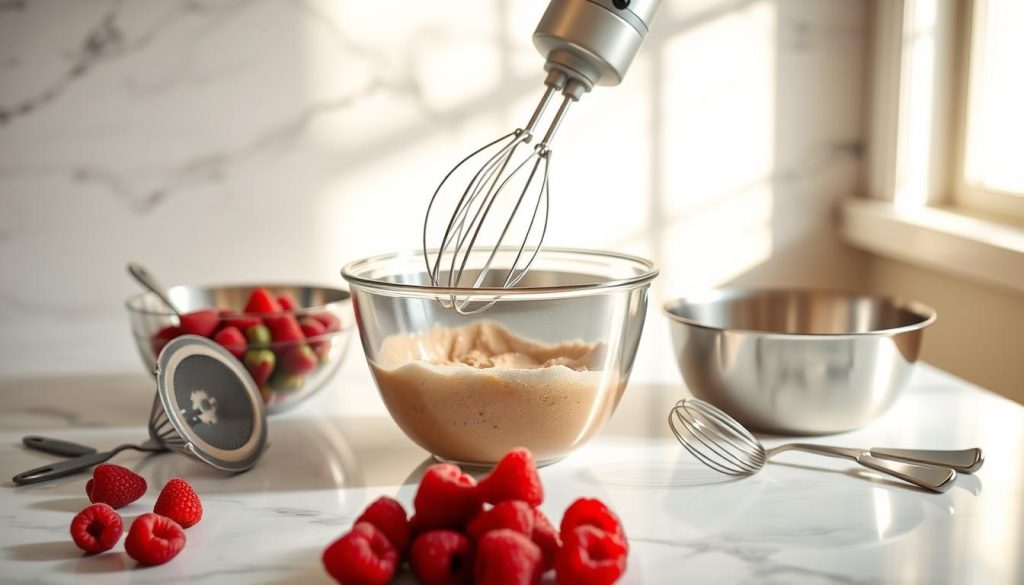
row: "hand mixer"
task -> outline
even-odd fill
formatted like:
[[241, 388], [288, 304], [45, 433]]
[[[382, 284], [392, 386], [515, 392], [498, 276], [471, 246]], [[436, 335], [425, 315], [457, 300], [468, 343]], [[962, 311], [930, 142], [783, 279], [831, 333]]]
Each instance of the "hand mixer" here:
[[[427, 208], [423, 232], [423, 256], [432, 286], [450, 288], [507, 288], [515, 286], [525, 275], [538, 254], [547, 230], [549, 206], [549, 180], [553, 139], [571, 104], [596, 85], [616, 85], [620, 83], [644, 40], [660, 0], [551, 0], [533, 35], [534, 44], [546, 59], [546, 90], [525, 127], [514, 130], [474, 151], [448, 172], [435, 191]], [[488, 278], [496, 255], [505, 242], [518, 242], [512, 263]], [[529, 149], [545, 111], [559, 92], [563, 98], [540, 141]], [[483, 235], [497, 233], [496, 237], [486, 243], [482, 268], [467, 270], [467, 264], [476, 247], [485, 244]], [[444, 306], [453, 306], [461, 313], [477, 312], [489, 305], [469, 310], [469, 299], [452, 297]], [[431, 238], [432, 216], [443, 234], [439, 241]], [[467, 170], [470, 178], [465, 186], [455, 179]], [[471, 167], [470, 162], [482, 160], [481, 167]]]

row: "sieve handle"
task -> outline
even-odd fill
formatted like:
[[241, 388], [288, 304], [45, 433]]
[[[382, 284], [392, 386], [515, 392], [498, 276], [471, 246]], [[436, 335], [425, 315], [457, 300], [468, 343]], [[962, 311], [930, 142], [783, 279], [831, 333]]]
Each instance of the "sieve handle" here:
[[38, 483], [74, 474], [83, 471], [108, 460], [123, 449], [121, 446], [110, 451], [88, 454], [64, 461], [35, 468], [21, 473], [13, 477], [12, 481], [18, 485], [24, 485]]
[[82, 444], [41, 436], [30, 435], [23, 437], [23, 444], [28, 448], [57, 455], [74, 457], [96, 453], [96, 449]]

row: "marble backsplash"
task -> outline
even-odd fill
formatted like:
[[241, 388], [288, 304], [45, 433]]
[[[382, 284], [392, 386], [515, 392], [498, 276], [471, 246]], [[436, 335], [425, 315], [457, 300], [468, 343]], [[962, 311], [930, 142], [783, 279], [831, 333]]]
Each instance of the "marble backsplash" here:
[[[542, 90], [543, 71], [529, 37], [546, 3], [541, 0], [465, 0], [362, 2], [341, 0], [0, 0], [0, 375], [115, 369], [135, 366], [122, 300], [137, 289], [123, 270], [127, 259], [143, 261], [168, 282], [302, 281], [341, 285], [340, 265], [366, 255], [417, 247], [426, 200], [445, 170], [469, 151], [525, 121]], [[686, 289], [730, 283], [859, 286], [863, 259], [837, 242], [832, 222], [836, 201], [859, 190], [867, 2], [860, 0], [666, 0], [646, 45], [622, 86], [595, 90], [571, 111], [557, 141], [549, 244], [626, 250], [653, 258], [662, 268], [651, 308]], [[670, 368], [663, 322], [649, 325], [642, 356]]]

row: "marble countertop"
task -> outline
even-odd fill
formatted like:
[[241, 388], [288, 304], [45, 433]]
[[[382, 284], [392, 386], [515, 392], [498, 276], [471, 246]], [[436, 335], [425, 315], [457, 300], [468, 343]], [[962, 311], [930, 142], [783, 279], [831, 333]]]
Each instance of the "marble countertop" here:
[[[541, 470], [547, 492], [544, 508], [554, 518], [579, 496], [601, 497], [621, 515], [632, 545], [625, 583], [1022, 583], [1024, 573], [1024, 408], [926, 365], [919, 366], [904, 396], [890, 412], [864, 430], [813, 440], [845, 446], [897, 446], [941, 449], [980, 446], [986, 451], [986, 465], [976, 476], [961, 475], [948, 493], [934, 495], [863, 471], [851, 462], [787, 452], [755, 476], [735, 481], [703, 468], [676, 443], [665, 423], [667, 409], [684, 391], [677, 381], [632, 383], [615, 416], [597, 438], [565, 460]], [[85, 474], [35, 486], [15, 487], [6, 479], [0, 490], [0, 581], [7, 583], [268, 583], [327, 582], [318, 558], [324, 546], [348, 527], [367, 502], [385, 493], [411, 505], [415, 482], [430, 461], [387, 417], [361, 360], [349, 359], [349, 365], [328, 388], [293, 411], [271, 418], [270, 449], [255, 470], [229, 478], [183, 456], [122, 453], [113, 461], [134, 468], [156, 487], [175, 475], [189, 478], [203, 498], [206, 511], [203, 521], [188, 531], [188, 546], [174, 561], [156, 568], [138, 568], [119, 545], [103, 555], [83, 557], [67, 537], [70, 520], [85, 504]], [[144, 439], [153, 383], [143, 374], [0, 380], [0, 474], [5, 478], [55, 458], [21, 448], [23, 434], [42, 434], [103, 447]], [[157, 493], [153, 489], [141, 500], [121, 510], [128, 519], [151, 509]]]

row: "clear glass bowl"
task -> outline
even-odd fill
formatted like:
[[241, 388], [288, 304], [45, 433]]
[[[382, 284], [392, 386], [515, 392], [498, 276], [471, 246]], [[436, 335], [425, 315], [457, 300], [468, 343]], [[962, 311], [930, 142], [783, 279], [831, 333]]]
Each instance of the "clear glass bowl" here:
[[[386, 407], [400, 428], [415, 442], [441, 460], [476, 466], [490, 466], [512, 447], [527, 447], [541, 465], [556, 461], [592, 437], [611, 416], [623, 394], [631, 370], [646, 315], [649, 285], [658, 272], [648, 260], [617, 253], [566, 249], [543, 249], [527, 274], [513, 289], [487, 288], [497, 273], [513, 264], [517, 249], [503, 249], [496, 254], [482, 289], [432, 287], [421, 253], [395, 254], [359, 260], [346, 265], [341, 272], [351, 286], [356, 319], [366, 357]], [[487, 262], [487, 250], [470, 254], [466, 274], [471, 275]], [[453, 309], [451, 301], [468, 301], [481, 312], [469, 316]]]
[[[172, 301], [183, 312], [212, 308], [232, 313], [222, 317], [222, 323], [229, 318], [252, 317], [262, 320], [271, 319], [280, 314], [244, 315], [243, 310], [250, 293], [259, 286], [266, 288], [275, 298], [286, 294], [296, 302], [296, 309], [285, 312], [294, 314], [300, 321], [304, 316], [332, 315], [337, 321], [337, 329], [299, 342], [246, 343], [244, 352], [269, 350], [270, 356], [263, 354], [272, 367], [260, 375], [266, 379], [259, 387], [269, 414], [274, 414], [292, 408], [326, 385], [327, 381], [337, 372], [350, 342], [353, 322], [348, 290], [324, 287], [279, 284], [275, 285], [190, 286], [186, 285], [171, 287], [168, 291]], [[126, 302], [133, 336], [144, 366], [152, 373], [158, 352], [169, 339], [162, 339], [157, 333], [178, 324], [177, 318], [153, 293], [145, 292], [130, 297]], [[317, 356], [317, 366], [305, 375], [290, 375], [281, 367], [283, 355], [301, 343], [308, 343]]]

